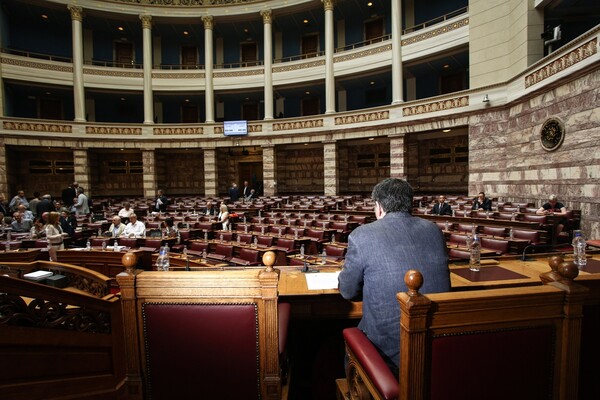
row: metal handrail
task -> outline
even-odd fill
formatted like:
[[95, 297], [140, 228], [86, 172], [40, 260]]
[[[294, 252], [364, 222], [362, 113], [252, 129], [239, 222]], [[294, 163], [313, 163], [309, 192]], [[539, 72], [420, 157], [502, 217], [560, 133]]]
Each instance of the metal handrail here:
[[52, 61], [65, 62], [71, 63], [73, 59], [65, 56], [60, 56], [49, 54], [32, 52], [23, 50], [6, 48], [1, 48], [1, 52], [9, 54], [31, 58], [35, 58], [40, 59]]
[[411, 27], [404, 29], [402, 33], [405, 34], [417, 31], [425, 28], [439, 23], [455, 17], [459, 15], [464, 14], [468, 12], [468, 6], [464, 7], [441, 16]]

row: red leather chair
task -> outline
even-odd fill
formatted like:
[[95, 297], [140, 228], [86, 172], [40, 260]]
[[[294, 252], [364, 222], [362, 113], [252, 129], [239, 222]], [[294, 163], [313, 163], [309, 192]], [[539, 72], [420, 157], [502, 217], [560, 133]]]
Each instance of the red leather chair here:
[[503, 227], [484, 226], [482, 229], [482, 233], [487, 235], [501, 237], [505, 237], [506, 233], [506, 229], [507, 228]]
[[529, 244], [537, 245], [544, 244], [544, 243], [541, 238], [541, 235], [539, 231], [532, 230], [518, 229], [513, 229], [513, 234], [514, 238], [529, 240]]
[[454, 244], [464, 246], [466, 245], [467, 237], [466, 235], [458, 234], [450, 234], [450, 235], [447, 240], [448, 245], [449, 244]]
[[195, 251], [201, 252], [205, 250], [208, 251], [208, 243], [203, 241], [192, 241], [194, 242], [190, 242], [190, 250]]
[[[460, 232], [471, 233], [473, 228], [473, 224], [471, 224], [459, 223], [456, 230]], [[478, 228], [476, 224], [475, 226], [476, 230]]]
[[104, 242], [105, 243], [108, 245], [112, 240], [113, 242], [114, 238], [101, 238], [95, 237], [97, 238], [91, 238], [90, 241], [90, 245], [93, 247], [102, 247]]
[[183, 230], [179, 230], [180, 242], [181, 243], [176, 244], [171, 247], [171, 251], [175, 252], [180, 253], [182, 252], [184, 248], [187, 248], [190, 237], [191, 232], [190, 231], [186, 229], [181, 229]]
[[274, 238], [270, 236], [264, 236], [260, 235], [258, 236], [257, 237], [257, 244], [261, 246], [267, 247], [271, 247], [273, 243], [273, 240]]
[[244, 233], [245, 234], [237, 234], [237, 238], [239, 238], [240, 243], [249, 244], [251, 244], [253, 241], [253, 235], [249, 233], [248, 234]]
[[490, 238], [482, 237], [481, 240], [481, 248], [487, 249], [495, 251], [497, 255], [507, 254], [509, 249], [509, 244], [508, 240]]
[[241, 265], [260, 265], [259, 258], [259, 251], [254, 249], [242, 248], [238, 256], [237, 257], [233, 257], [228, 261], [234, 264]]
[[326, 245], [324, 250], [326, 251], [327, 257], [335, 257], [339, 259], [343, 259], [345, 256], [347, 249], [346, 247], [331, 245]]
[[136, 248], [138, 247], [138, 243], [136, 238], [126, 238], [120, 237], [122, 238], [118, 238], [118, 245], [120, 246], [124, 246], [130, 248]]
[[448, 252], [448, 256], [449, 260], [455, 261], [456, 260], [466, 260], [470, 259], [470, 252], [466, 250], [455, 248], [450, 248]]
[[146, 238], [144, 241], [144, 247], [151, 248], [152, 248], [156, 251], [158, 251], [161, 246], [162, 242], [162, 239], [158, 238]]
[[207, 257], [215, 259], [223, 260], [227, 261], [231, 259], [233, 255], [233, 247], [232, 245], [222, 244], [218, 243], [214, 251], [207, 254]]
[[273, 247], [279, 250], [282, 250], [286, 252], [286, 254], [294, 254], [298, 252], [299, 251], [295, 249], [295, 241], [292, 239], [282, 238], [278, 238], [276, 243]]

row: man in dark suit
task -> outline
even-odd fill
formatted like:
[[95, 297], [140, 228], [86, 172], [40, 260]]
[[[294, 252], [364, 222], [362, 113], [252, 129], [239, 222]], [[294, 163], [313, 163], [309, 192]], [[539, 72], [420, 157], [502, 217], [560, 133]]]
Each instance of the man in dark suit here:
[[231, 202], [234, 202], [238, 200], [239, 196], [239, 188], [238, 188], [236, 183], [232, 183], [232, 185], [229, 189], [229, 194]]
[[478, 196], [474, 201], [472, 209], [475, 210], [491, 211], [492, 209], [492, 203], [490, 199], [486, 197], [484, 192], [479, 192]]
[[37, 216], [41, 218], [44, 213], [50, 213], [48, 212], [56, 211], [56, 208], [52, 201], [51, 195], [50, 194], [46, 194], [42, 196], [42, 200], [37, 204]]
[[248, 181], [244, 181], [243, 184], [242, 195], [244, 199], [248, 199], [251, 194], [251, 188], [249, 185]]
[[413, 192], [407, 181], [389, 177], [374, 187], [372, 197], [375, 201], [375, 213], [377, 221], [357, 227], [349, 236], [347, 253], [344, 266], [339, 276], [339, 293], [346, 299], [356, 300], [363, 299], [363, 317], [358, 326], [376, 346], [392, 369], [398, 370], [400, 346], [399, 304], [396, 298], [396, 293], [407, 290], [404, 280], [405, 272], [418, 267], [424, 278], [422, 293], [442, 292], [450, 290], [450, 278], [447, 263], [446, 243], [442, 232], [434, 223], [411, 215]]
[[162, 190], [158, 190], [157, 193], [157, 197], [154, 204], [153, 211], [158, 212], [166, 212], [168, 201], [167, 197], [164, 195]]
[[446, 202], [446, 198], [444, 195], [440, 195], [438, 199], [438, 202], [434, 205], [433, 209], [432, 214], [441, 215], [452, 215], [452, 211], [451, 206], [447, 203]]
[[61, 194], [63, 204], [67, 209], [71, 209], [74, 203], [74, 199], [78, 196], [77, 190], [78, 186], [78, 182], [73, 182], [73, 183], [63, 190]]

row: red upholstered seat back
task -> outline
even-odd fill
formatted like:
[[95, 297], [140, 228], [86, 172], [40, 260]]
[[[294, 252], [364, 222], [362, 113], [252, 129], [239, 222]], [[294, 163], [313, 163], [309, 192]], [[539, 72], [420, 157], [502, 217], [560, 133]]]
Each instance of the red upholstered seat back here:
[[102, 246], [102, 243], [107, 243], [107, 246], [111, 240], [110, 238], [91, 238], [90, 241], [90, 245], [94, 247], [98, 247]]
[[239, 258], [243, 260], [248, 261], [252, 263], [255, 263], [259, 261], [258, 258], [259, 254], [258, 250], [252, 249], [242, 248], [241, 250], [240, 248]]
[[483, 248], [494, 250], [499, 254], [504, 254], [508, 252], [509, 247], [509, 243], [507, 240], [499, 239], [487, 238], [483, 237], [485, 238], [481, 238], [481, 244]]
[[217, 254], [223, 255], [227, 257], [232, 257], [233, 251], [233, 246], [229, 245], [221, 244], [217, 244], [215, 251], [216, 255]]
[[207, 250], [208, 248], [208, 243], [206, 242], [191, 242], [190, 246], [190, 250], [196, 251], [200, 251]]
[[344, 257], [346, 252], [346, 248], [344, 247], [340, 247], [332, 245], [328, 245], [324, 247], [326, 248], [325, 249], [327, 256], [342, 258]]
[[122, 238], [118, 238], [118, 245], [121, 246], [125, 246], [131, 248], [136, 248], [138, 247], [136, 238], [126, 238], [120, 237]]
[[540, 231], [529, 230], [513, 229], [513, 234], [515, 238], [524, 239], [529, 240], [530, 244], [537, 244], [541, 243]]
[[285, 248], [289, 250], [293, 250], [294, 248], [294, 240], [291, 239], [279, 238], [277, 240], [276, 246], [278, 247]]
[[533, 222], [537, 222], [541, 224], [546, 224], [547, 220], [546, 216], [544, 215], [528, 214], [524, 214], [523, 216], [523, 220], [526, 221]]
[[499, 331], [473, 332], [469, 334], [434, 337], [431, 343], [432, 361], [430, 383], [430, 400], [469, 399], [504, 400], [509, 399], [552, 399], [553, 388], [552, 384], [557, 377], [553, 377], [554, 365], [555, 331], [550, 327], [534, 327], [530, 329]]
[[273, 237], [269, 236], [258, 236], [257, 239], [257, 243], [260, 245], [267, 246], [271, 246], [273, 242]]
[[496, 236], [500, 237], [504, 237], [506, 232], [506, 228], [504, 227], [500, 227], [484, 226], [482, 229], [482, 233], [488, 235]]
[[144, 247], [146, 247], [158, 249], [161, 247], [162, 239], [146, 238], [144, 242]]
[[146, 353], [147, 398], [154, 399], [259, 399], [260, 388], [258, 342], [257, 309], [255, 304], [168, 304], [145, 303], [142, 310], [144, 325], [144, 337]]
[[238, 234], [237, 236], [239, 239], [241, 243], [251, 244], [253, 239], [252, 234]]
[[448, 239], [447, 242], [452, 243], [464, 245], [466, 245], [467, 236], [465, 235], [455, 234], [451, 234]]
[[[457, 231], [461, 232], [465, 232], [469, 233], [472, 232], [473, 224], [469, 224], [459, 223], [457, 226]], [[477, 226], [476, 227], [477, 229]]]

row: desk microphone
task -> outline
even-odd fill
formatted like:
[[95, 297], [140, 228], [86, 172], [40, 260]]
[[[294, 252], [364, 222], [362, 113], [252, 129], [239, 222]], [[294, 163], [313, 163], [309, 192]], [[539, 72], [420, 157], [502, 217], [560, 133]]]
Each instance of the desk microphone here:
[[531, 248], [540, 249], [554, 249], [560, 245], [556, 244], [537, 244], [539, 245], [534, 244], [530, 244], [524, 248], [521, 258], [521, 261], [531, 261], [535, 259], [533, 258], [529, 258], [526, 256], [527, 250]]

